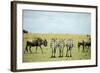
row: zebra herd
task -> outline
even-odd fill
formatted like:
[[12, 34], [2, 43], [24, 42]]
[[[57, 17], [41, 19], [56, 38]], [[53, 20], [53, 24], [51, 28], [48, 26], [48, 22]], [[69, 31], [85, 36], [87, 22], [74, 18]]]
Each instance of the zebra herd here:
[[[27, 40], [26, 43], [26, 45], [25, 52], [29, 52], [30, 51], [32, 53], [31, 47], [36, 47], [36, 54], [37, 52], [38, 47], [40, 47], [42, 53], [43, 53], [42, 46], [42, 45], [46, 47], [49, 46], [52, 51], [51, 52], [51, 58], [55, 58], [57, 53], [57, 48], [59, 51], [59, 57], [63, 57], [64, 55], [64, 51], [66, 51], [66, 55], [64, 56], [68, 57], [72, 57], [72, 49], [74, 46], [73, 40], [71, 39], [69, 39], [65, 40], [67, 39], [62, 39], [52, 38], [50, 41], [50, 45], [48, 45], [48, 41], [46, 39], [38, 38], [34, 38], [36, 39], [29, 41], [31, 40]], [[82, 49], [80, 48], [83, 47], [83, 53], [85, 48], [90, 48], [91, 46], [91, 39], [88, 40], [84, 40], [78, 41], [77, 46], [78, 50]], [[66, 50], [63, 49], [66, 48]]]
[[51, 57], [53, 58], [57, 57], [55, 56], [56, 54], [57, 47], [59, 50], [59, 57], [63, 57], [64, 48], [66, 47], [66, 57], [71, 57], [72, 55], [71, 51], [73, 47], [73, 40], [72, 39], [68, 39], [66, 42], [66, 45], [64, 41], [66, 40], [62, 39], [58, 40], [53, 38], [52, 40], [51, 38], [50, 47], [52, 49], [52, 53]]

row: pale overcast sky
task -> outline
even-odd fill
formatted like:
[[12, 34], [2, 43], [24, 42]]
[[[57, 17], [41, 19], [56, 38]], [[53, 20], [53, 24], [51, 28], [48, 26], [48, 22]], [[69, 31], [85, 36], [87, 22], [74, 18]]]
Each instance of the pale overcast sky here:
[[47, 11], [43, 11], [27, 10], [23, 10], [23, 16], [22, 14], [23, 20], [23, 29], [24, 29], [30, 32], [35, 33], [64, 33], [79, 34], [91, 34], [91, 14], [89, 13], [83, 13], [67, 12], [61, 12]]

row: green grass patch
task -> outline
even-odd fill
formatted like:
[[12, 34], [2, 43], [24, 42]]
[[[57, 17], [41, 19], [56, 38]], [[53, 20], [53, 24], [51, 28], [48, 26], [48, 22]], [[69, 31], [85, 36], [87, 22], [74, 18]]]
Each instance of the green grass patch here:
[[[82, 46], [80, 50], [79, 52], [78, 49], [77, 44], [79, 40], [87, 39], [87, 36], [85, 35], [71, 34], [51, 34], [53, 33], [49, 34], [45, 34], [33, 33], [35, 34], [31, 33], [24, 33], [23, 36], [23, 62], [38, 62], [53, 61], [57, 61], [72, 60], [84, 60], [91, 59], [91, 48], [87, 49], [85, 47], [85, 52], [82, 52]], [[66, 47], [64, 48], [63, 57], [60, 58], [59, 55], [59, 50], [57, 47], [56, 58], [51, 58], [51, 53], [52, 49], [50, 47], [50, 40], [53, 38], [62, 39], [62, 38], [66, 40], [68, 39], [72, 39], [74, 42], [74, 46], [72, 50], [72, 57], [71, 58], [67, 57], [64, 56], [66, 56], [66, 52], [67, 48]], [[26, 41], [30, 39], [30, 40], [34, 38], [37, 37], [39, 37], [47, 39], [48, 43], [48, 46], [46, 47], [42, 46], [43, 52], [45, 53], [42, 54], [41, 50], [38, 46], [37, 53], [36, 52], [36, 47], [32, 47], [32, 49], [31, 47], [32, 53], [29, 52], [27, 53], [28, 52], [24, 53], [24, 52], [26, 45]]]

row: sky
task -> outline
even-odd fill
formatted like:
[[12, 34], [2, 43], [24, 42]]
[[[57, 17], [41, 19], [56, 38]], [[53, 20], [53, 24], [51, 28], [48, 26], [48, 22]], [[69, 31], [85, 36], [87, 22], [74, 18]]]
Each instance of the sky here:
[[91, 15], [90, 13], [76, 12], [69, 12], [65, 11], [67, 12], [55, 11], [45, 11], [41, 10], [43, 11], [35, 10], [23, 10], [22, 16], [23, 22], [22, 20], [23, 28], [23, 29], [29, 31], [27, 32], [38, 33], [62, 33], [77, 34], [91, 34]]

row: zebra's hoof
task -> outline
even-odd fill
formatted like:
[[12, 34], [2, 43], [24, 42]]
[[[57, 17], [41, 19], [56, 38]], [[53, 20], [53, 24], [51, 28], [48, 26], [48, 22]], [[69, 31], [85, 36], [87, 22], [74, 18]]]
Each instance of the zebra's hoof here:
[[63, 57], [62, 55], [61, 57]]
[[53, 58], [53, 56], [50, 57]]
[[58, 56], [61, 57], [63, 56]]
[[65, 57], [70, 57], [66, 55]]
[[62, 57], [64, 56], [60, 56], [58, 57]]
[[68, 55], [64, 56], [67, 57], [67, 56]]
[[51, 56], [51, 58], [57, 58], [55, 56]]
[[72, 56], [73, 55], [69, 56], [72, 57]]
[[54, 58], [56, 58], [55, 55]]

